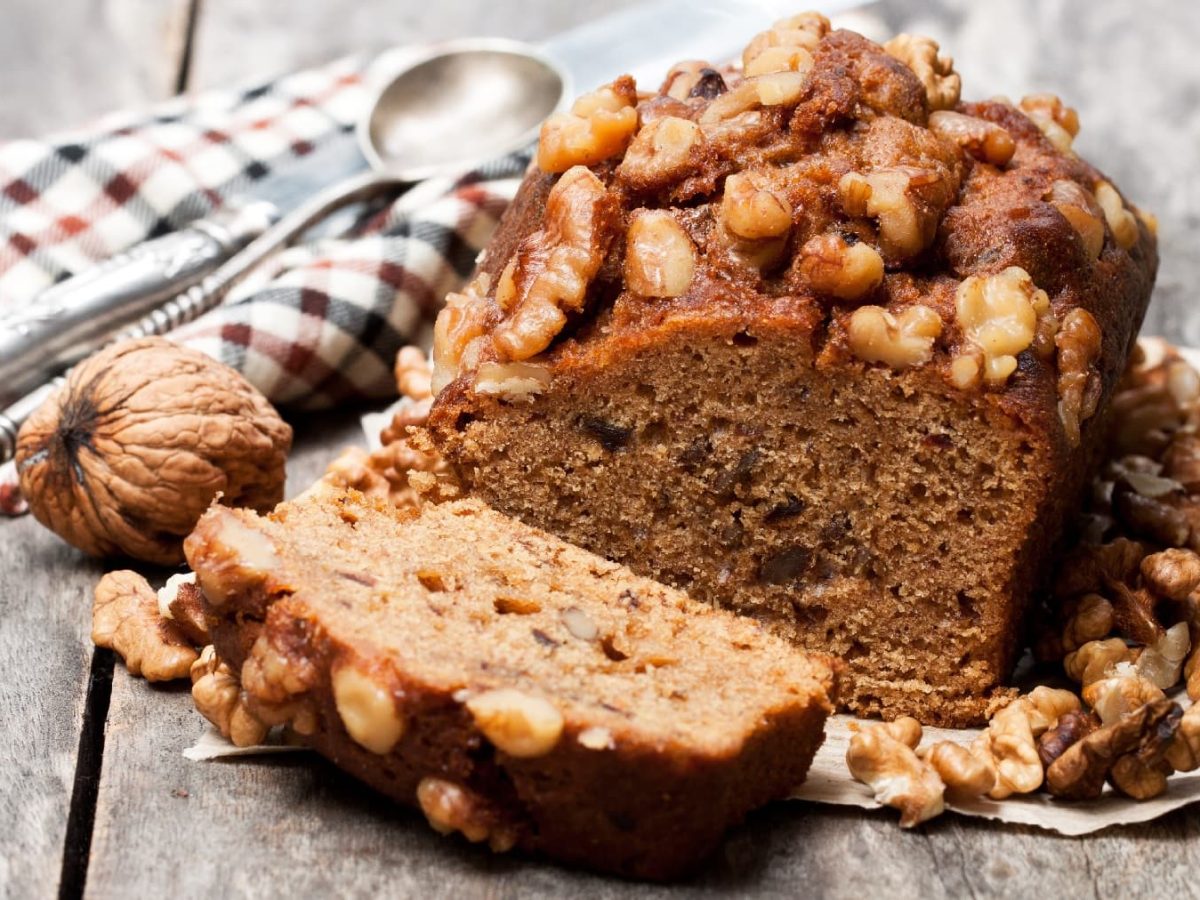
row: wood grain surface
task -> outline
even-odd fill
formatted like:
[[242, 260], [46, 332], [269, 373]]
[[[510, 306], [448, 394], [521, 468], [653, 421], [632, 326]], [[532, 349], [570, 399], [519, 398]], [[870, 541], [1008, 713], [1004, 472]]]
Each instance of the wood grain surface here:
[[[479, 850], [429, 832], [418, 815], [390, 804], [310, 754], [202, 764], [181, 757], [203, 728], [185, 687], [152, 687], [117, 670], [107, 682], [104, 654], [94, 660], [88, 639], [90, 594], [101, 570], [28, 520], [0, 521], [0, 897], [39, 897], [80, 892], [96, 898], [337, 896], [510, 897], [578, 895], [620, 897], [723, 893], [855, 897], [1200, 897], [1200, 816], [1186, 809], [1153, 823], [1076, 839], [948, 816], [910, 833], [897, 829], [892, 812], [868, 813], [785, 802], [758, 813], [732, 834], [696, 881], [671, 888], [650, 888]], [[1163, 264], [1146, 332], [1200, 345], [1200, 313], [1191, 295], [1200, 275], [1200, 256], [1192, 251], [1200, 203], [1200, 109], [1200, 8], [1178, 0], [990, 0], [896, 0], [846, 18], [875, 37], [906, 29], [932, 34], [955, 56], [969, 97], [1053, 90], [1078, 107], [1083, 125], [1077, 148], [1115, 179], [1131, 199], [1160, 215]], [[5, 4], [0, 47], [0, 132], [5, 138], [69, 126], [104, 109], [166, 97], [189, 72], [186, 88], [198, 90], [407, 41], [483, 32], [535, 39], [614, 7], [612, 1], [450, 0], [435, 4], [329, 0], [66, 0], [56, 5], [19, 0]], [[357, 439], [356, 413], [299, 422], [297, 448], [289, 470], [293, 491], [311, 480], [341, 444]], [[104, 714], [89, 730], [84, 716], [92, 669], [99, 674], [91, 706]], [[103, 762], [77, 759], [81, 744], [95, 752], [103, 741]], [[197, 13], [193, 42], [187, 42], [189, 12]]]

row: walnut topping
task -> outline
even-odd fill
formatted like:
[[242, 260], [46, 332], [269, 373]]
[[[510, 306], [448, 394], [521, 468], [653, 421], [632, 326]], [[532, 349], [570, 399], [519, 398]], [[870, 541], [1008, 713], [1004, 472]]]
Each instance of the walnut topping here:
[[766, 47], [745, 65], [744, 74], [750, 77], [779, 72], [789, 72], [808, 73], [815, 63], [810, 52], [802, 47], [779, 47]]
[[1061, 152], [1069, 154], [1072, 152], [1072, 143], [1079, 130], [1079, 121], [1077, 113], [1073, 108], [1066, 106], [1060, 98], [1052, 94], [1044, 93], [1023, 97], [1019, 104], [1020, 108], [1042, 131], [1050, 142]]
[[766, 185], [756, 175], [749, 173], [738, 173], [727, 177], [721, 205], [722, 221], [730, 232], [740, 238], [755, 240], [778, 237], [790, 229], [792, 222], [792, 211], [786, 199]]
[[621, 178], [639, 187], [661, 187], [681, 178], [696, 166], [703, 146], [704, 138], [699, 126], [690, 120], [672, 116], [665, 116], [650, 122], [640, 129], [630, 145], [617, 171]]
[[460, 832], [469, 842], [478, 843], [486, 840], [494, 852], [505, 852], [515, 845], [517, 835], [510, 829], [505, 827], [483, 798], [474, 792], [444, 779], [428, 776], [419, 781], [416, 793], [418, 804], [432, 828], [442, 834]]
[[1102, 251], [1105, 235], [1103, 213], [1094, 195], [1073, 180], [1061, 179], [1054, 182], [1045, 198], [1063, 215], [1078, 234], [1089, 259], [1097, 259]]
[[1107, 223], [1119, 247], [1128, 251], [1138, 240], [1139, 234], [1136, 217], [1125, 206], [1121, 196], [1110, 183], [1102, 181], [1095, 186], [1095, 197], [1103, 212]]
[[934, 340], [941, 334], [942, 320], [934, 310], [922, 305], [914, 305], [894, 315], [879, 306], [863, 306], [852, 312], [847, 325], [847, 338], [851, 352], [864, 362], [882, 362], [897, 370], [927, 363], [932, 357]]
[[1091, 313], [1078, 306], [1066, 314], [1056, 335], [1058, 380], [1057, 389], [1059, 399], [1058, 412], [1069, 442], [1077, 446], [1080, 439], [1080, 425], [1094, 414], [1099, 403], [1102, 387], [1095, 364], [1101, 354], [1101, 329]]
[[661, 94], [680, 101], [684, 101], [694, 98], [713, 99], [726, 91], [726, 84], [720, 73], [706, 62], [697, 60], [691, 60], [675, 64], [669, 71], [660, 89]]
[[929, 37], [906, 34], [899, 34], [883, 45], [886, 52], [909, 67], [925, 87], [930, 110], [941, 110], [952, 109], [958, 102], [961, 89], [961, 78], [953, 69], [952, 57], [939, 53], [939, 45]]
[[1010, 267], [995, 275], [987, 276], [970, 276], [959, 284], [956, 296], [956, 308], [958, 323], [971, 350], [982, 357], [982, 377], [987, 384], [1002, 385], [1017, 368], [1016, 355], [1031, 347], [1038, 329], [1039, 318], [1049, 314], [1050, 308], [1047, 293], [1038, 289], [1026, 271], [1018, 267]]
[[509, 687], [484, 692], [467, 700], [466, 705], [480, 731], [501, 751], [515, 757], [527, 758], [544, 756], [554, 748], [562, 733], [564, 722], [561, 713], [547, 700]]
[[676, 297], [685, 293], [692, 280], [696, 263], [696, 250], [689, 236], [670, 213], [659, 210], [642, 210], [635, 214], [626, 236], [625, 279], [629, 290], [647, 297]]
[[530, 400], [548, 387], [552, 379], [549, 369], [544, 366], [525, 362], [500, 363], [484, 362], [479, 365], [474, 386], [475, 393], [496, 395], [509, 400]]
[[106, 574], [97, 585], [94, 596], [92, 638], [96, 646], [112, 649], [121, 656], [130, 675], [140, 675], [149, 681], [164, 681], [187, 677], [189, 670], [198, 655], [176, 624], [159, 616], [157, 595], [142, 576], [127, 569]]
[[588, 285], [602, 264], [613, 235], [613, 214], [618, 203], [597, 176], [583, 166], [576, 166], [563, 174], [550, 192], [546, 202], [544, 228], [522, 241], [513, 278], [517, 294], [511, 314], [493, 331], [493, 343], [502, 361], [527, 359], [545, 349], [566, 323], [566, 312], [581, 312]]
[[916, 255], [932, 243], [936, 232], [939, 210], [918, 202], [916, 196], [925, 189], [938, 187], [943, 178], [933, 170], [910, 166], [899, 166], [879, 169], [866, 174], [851, 172], [841, 177], [838, 187], [844, 209], [850, 216], [871, 216], [879, 221], [880, 246], [886, 257], [900, 259]]
[[883, 282], [884, 262], [878, 251], [867, 243], [848, 244], [838, 233], [814, 236], [804, 244], [800, 252], [800, 271], [815, 291], [844, 300], [858, 300], [873, 291]]
[[782, 71], [746, 78], [731, 90], [711, 102], [700, 115], [699, 121], [702, 126], [719, 124], [758, 107], [796, 105], [803, 91], [806, 81], [806, 72]]
[[191, 666], [192, 696], [195, 707], [220, 733], [238, 747], [246, 747], [261, 744], [267, 735], [268, 727], [248, 709], [242, 697], [239, 681], [229, 666], [216, 655], [215, 648], [210, 645], [205, 647], [200, 656]]
[[830, 21], [818, 12], [807, 12], [798, 15], [782, 19], [774, 23], [771, 28], [755, 36], [744, 50], [742, 60], [744, 69], [748, 75], [757, 74], [752, 69], [760, 68], [756, 64], [763, 56], [777, 50], [792, 51], [798, 50], [811, 51], [815, 49], [820, 41], [830, 31]]
[[403, 736], [405, 729], [404, 720], [398, 711], [390, 689], [353, 665], [343, 665], [333, 669], [331, 677], [332, 691], [337, 712], [347, 732], [356, 743], [373, 753], [388, 754]]
[[978, 118], [947, 110], [937, 110], [930, 115], [928, 125], [931, 130], [940, 136], [958, 144], [977, 159], [998, 166], [1003, 166], [1010, 161], [1015, 151], [1016, 145], [1009, 132], [997, 124]]
[[489, 341], [485, 333], [487, 326], [487, 310], [485, 298], [488, 287], [487, 275], [482, 273], [462, 291], [449, 293], [435, 321], [433, 345], [433, 371], [430, 388], [434, 394], [439, 392], [463, 371], [473, 370], [478, 364], [479, 355]]
[[916, 720], [905, 717], [894, 722], [862, 727], [851, 738], [846, 757], [847, 766], [854, 778], [870, 786], [878, 802], [901, 810], [900, 826], [908, 828], [941, 814], [944, 808], [945, 785], [934, 766], [918, 757], [915, 748], [920, 741], [921, 729]]
[[623, 152], [636, 131], [638, 122], [636, 88], [631, 78], [625, 76], [613, 83], [578, 98], [569, 113], [555, 113], [542, 124], [537, 155], [538, 166], [545, 172], [560, 173], [577, 166], [593, 165]]

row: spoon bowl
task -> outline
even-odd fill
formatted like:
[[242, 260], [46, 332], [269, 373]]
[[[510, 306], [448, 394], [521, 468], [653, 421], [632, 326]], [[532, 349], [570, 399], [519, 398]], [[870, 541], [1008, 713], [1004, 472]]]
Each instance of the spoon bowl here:
[[526, 45], [498, 39], [466, 39], [435, 46], [418, 58], [412, 59], [380, 89], [368, 115], [360, 121], [358, 132], [359, 146], [373, 169], [405, 181], [416, 181], [451, 171], [462, 171], [483, 160], [498, 157], [534, 142], [541, 122], [562, 104], [567, 93], [567, 76], [551, 61]]

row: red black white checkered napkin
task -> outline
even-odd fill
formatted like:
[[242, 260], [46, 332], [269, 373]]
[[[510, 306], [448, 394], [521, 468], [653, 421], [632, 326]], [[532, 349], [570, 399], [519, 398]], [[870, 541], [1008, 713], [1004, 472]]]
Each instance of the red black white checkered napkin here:
[[[366, 83], [367, 60], [350, 59], [244, 90], [180, 99], [142, 113], [113, 116], [85, 132], [45, 140], [0, 142], [0, 313], [27, 303], [48, 286], [146, 238], [169, 232], [232, 201], [254, 199], [255, 183], [279, 177], [311, 155], [353, 140], [354, 124], [370, 101]], [[392, 206], [366, 218], [346, 237], [291, 247], [232, 293], [225, 305], [169, 335], [238, 369], [275, 403], [294, 408], [323, 408], [349, 399], [389, 397], [396, 392], [391, 372], [394, 355], [403, 344], [422, 340], [445, 294], [463, 282], [516, 188], [528, 158], [514, 155], [461, 178], [452, 187], [413, 209]], [[330, 171], [330, 183], [348, 173]]]

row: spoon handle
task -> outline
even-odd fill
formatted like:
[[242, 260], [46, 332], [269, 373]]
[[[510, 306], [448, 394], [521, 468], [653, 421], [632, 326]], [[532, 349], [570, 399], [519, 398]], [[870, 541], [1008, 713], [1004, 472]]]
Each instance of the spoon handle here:
[[[369, 171], [346, 179], [323, 190], [274, 224], [200, 282], [151, 312], [132, 326], [116, 333], [107, 342], [163, 334], [218, 306], [234, 285], [250, 271], [332, 213], [349, 204], [368, 200], [402, 188], [406, 183], [392, 176]], [[15, 455], [17, 437], [21, 424], [62, 384], [68, 372], [35, 389], [0, 413], [0, 463], [6, 462]]]

